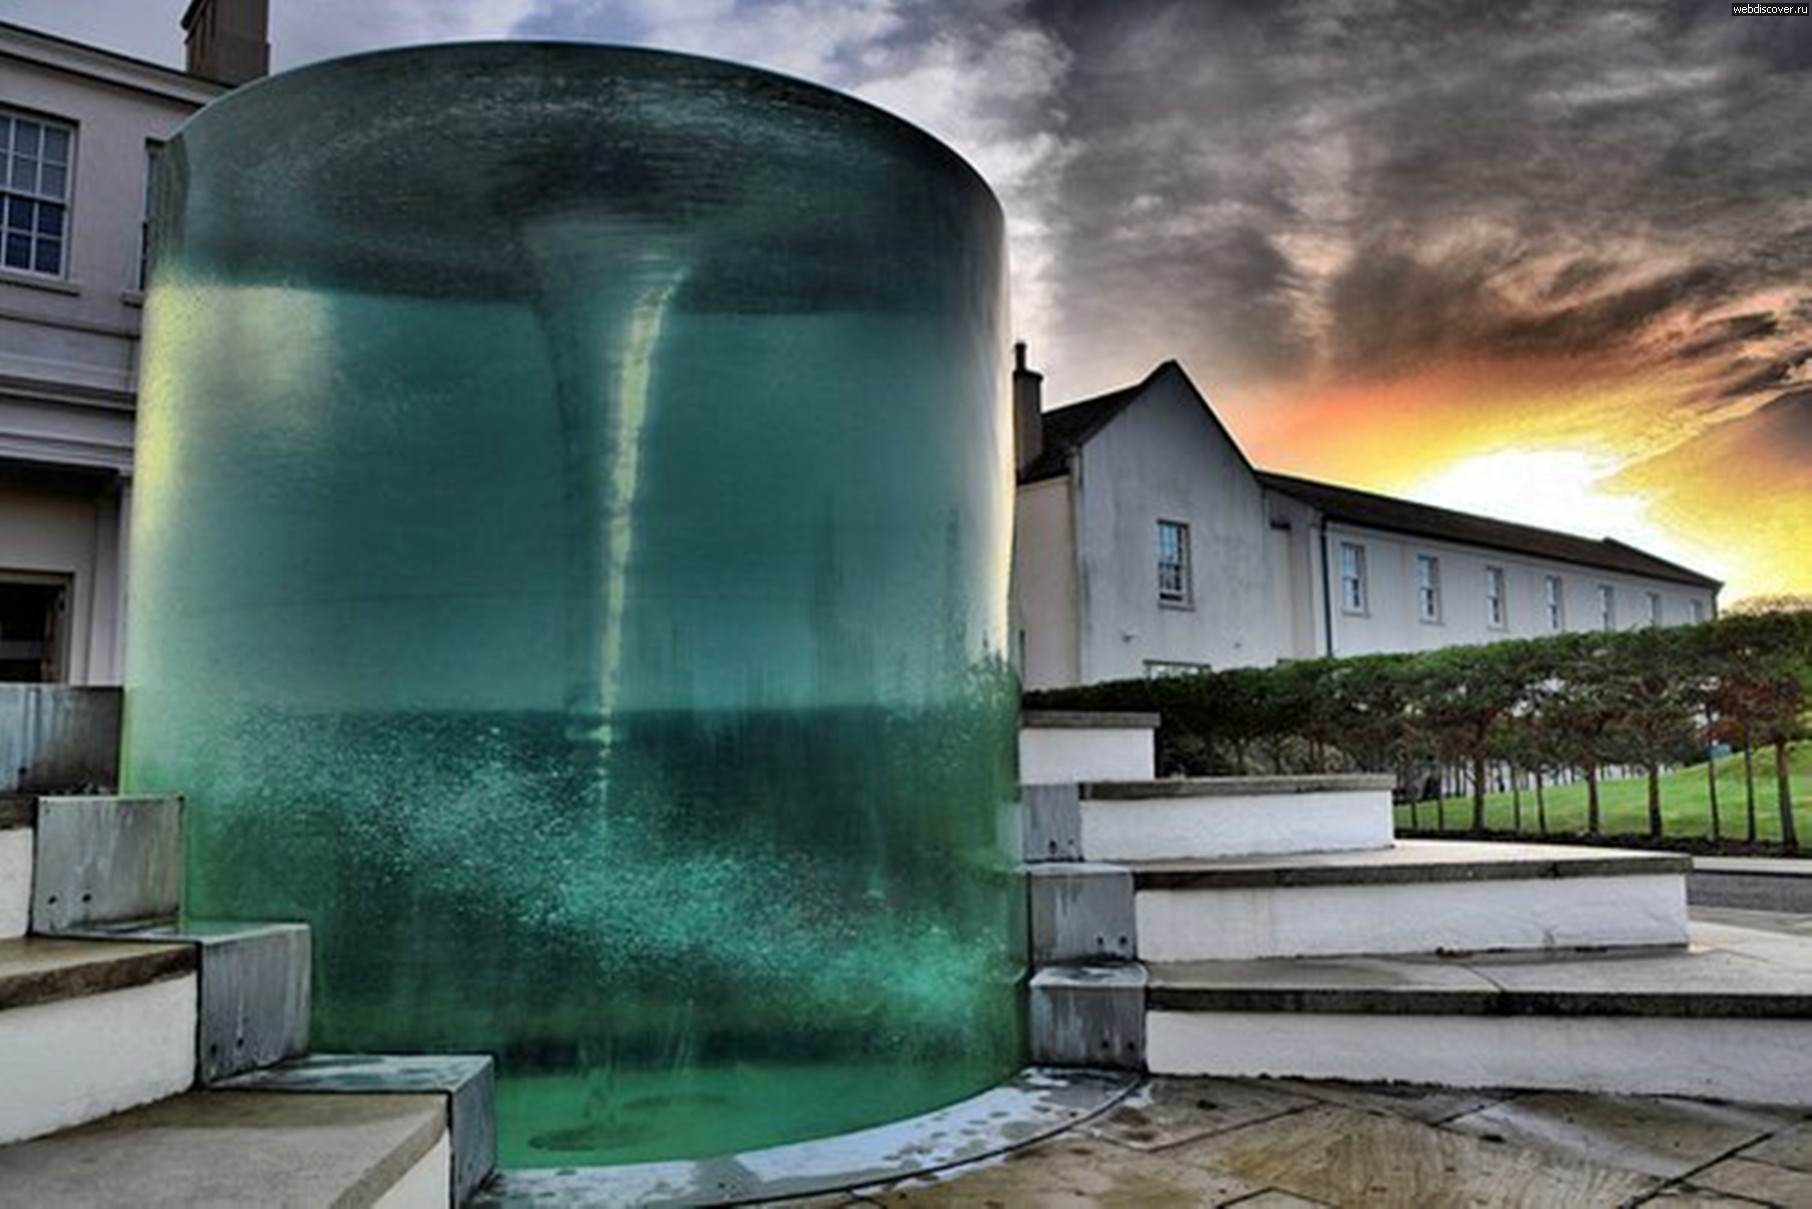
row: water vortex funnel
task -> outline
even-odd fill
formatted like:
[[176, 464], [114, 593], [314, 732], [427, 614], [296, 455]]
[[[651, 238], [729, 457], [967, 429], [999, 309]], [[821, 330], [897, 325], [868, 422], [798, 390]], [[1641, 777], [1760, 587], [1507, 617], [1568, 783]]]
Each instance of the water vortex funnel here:
[[312, 66], [237, 90], [194, 117], [168, 145], [147, 313], [134, 510], [125, 775], [130, 786], [188, 795], [189, 910], [200, 916], [307, 920], [315, 928], [317, 1049], [496, 1054], [502, 1161], [517, 1168], [720, 1154], [900, 1118], [980, 1090], [1019, 1066], [1020, 903], [1000, 822], [1012, 803], [1015, 688], [1005, 654], [1010, 490], [1001, 213], [974, 171], [930, 137], [868, 106], [799, 81], [692, 57], [571, 44], [503, 43], [392, 51]]

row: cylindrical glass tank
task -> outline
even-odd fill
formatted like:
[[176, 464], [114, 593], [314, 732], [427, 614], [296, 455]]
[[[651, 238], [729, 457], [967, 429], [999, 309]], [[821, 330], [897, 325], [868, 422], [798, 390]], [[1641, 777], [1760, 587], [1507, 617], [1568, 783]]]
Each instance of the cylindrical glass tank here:
[[986, 185], [953, 152], [893, 117], [824, 89], [741, 67], [676, 55], [567, 44], [500, 43], [388, 52], [312, 66], [234, 92], [194, 117], [166, 147], [147, 317], [133, 530], [125, 769], [131, 788], [186, 793], [190, 914], [308, 921], [314, 928], [316, 1049], [496, 1054], [502, 1162], [516, 1168], [731, 1152], [896, 1119], [981, 1090], [1019, 1065], [1020, 902], [1000, 821], [1013, 796], [1015, 688], [1004, 649], [1010, 504], [1002, 217]]

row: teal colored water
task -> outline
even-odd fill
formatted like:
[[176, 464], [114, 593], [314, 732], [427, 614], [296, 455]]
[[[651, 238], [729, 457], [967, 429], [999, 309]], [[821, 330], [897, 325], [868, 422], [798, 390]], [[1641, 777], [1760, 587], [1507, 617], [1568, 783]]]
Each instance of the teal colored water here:
[[195, 118], [171, 144], [147, 318], [133, 531], [125, 775], [131, 787], [187, 794], [188, 910], [199, 916], [306, 920], [315, 928], [316, 1049], [494, 1052], [506, 1165], [569, 1165], [722, 1152], [866, 1126], [970, 1095], [1020, 1064], [1021, 895], [1011, 868], [1015, 687], [1005, 656], [1010, 493], [1000, 212], [974, 173], [918, 131], [826, 91], [719, 63], [594, 47], [507, 43], [391, 53], [313, 67], [236, 92]]

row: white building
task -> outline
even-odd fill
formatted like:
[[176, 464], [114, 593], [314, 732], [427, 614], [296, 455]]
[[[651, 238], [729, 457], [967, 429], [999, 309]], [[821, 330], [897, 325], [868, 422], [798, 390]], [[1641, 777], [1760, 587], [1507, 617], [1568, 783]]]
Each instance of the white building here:
[[118, 683], [123, 663], [124, 535], [129, 513], [148, 179], [159, 146], [187, 116], [234, 84], [263, 73], [269, 57], [264, 30], [266, 0], [194, 0], [185, 15], [190, 71], [180, 72], [0, 22], [0, 679]]
[[1686, 623], [1714, 617], [1720, 582], [1625, 545], [1508, 523], [1254, 469], [1179, 365], [1167, 361], [1135, 386], [1040, 414], [1040, 376], [1025, 369], [1022, 348], [1015, 380], [1020, 465], [1014, 557], [1017, 620], [1024, 682], [1031, 689], [1195, 669], [1269, 665], [1281, 659], [1420, 650], [1569, 631]]

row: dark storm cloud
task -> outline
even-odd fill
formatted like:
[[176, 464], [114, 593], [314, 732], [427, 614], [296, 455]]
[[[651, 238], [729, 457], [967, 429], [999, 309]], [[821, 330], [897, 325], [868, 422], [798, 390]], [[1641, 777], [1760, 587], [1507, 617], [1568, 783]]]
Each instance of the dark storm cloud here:
[[[1081, 344], [1113, 313], [1153, 314], [1207, 378], [1253, 382], [1376, 376], [1449, 356], [1586, 356], [1640, 346], [1652, 360], [1781, 355], [1769, 342], [1799, 343], [1811, 333], [1805, 307], [1742, 323], [1724, 313], [1755, 294], [1799, 285], [1812, 263], [1803, 199], [1812, 195], [1812, 157], [1802, 151], [1812, 118], [1812, 19], [1734, 18], [1719, 4], [1184, 3], [1167, 0], [1047, 0], [1030, 11], [1076, 54], [1064, 93], [1071, 158], [1051, 184], [1061, 241], [1061, 344]], [[1114, 365], [1117, 378], [1137, 377], [1143, 366]], [[1228, 255], [1229, 245], [1273, 255]]]

